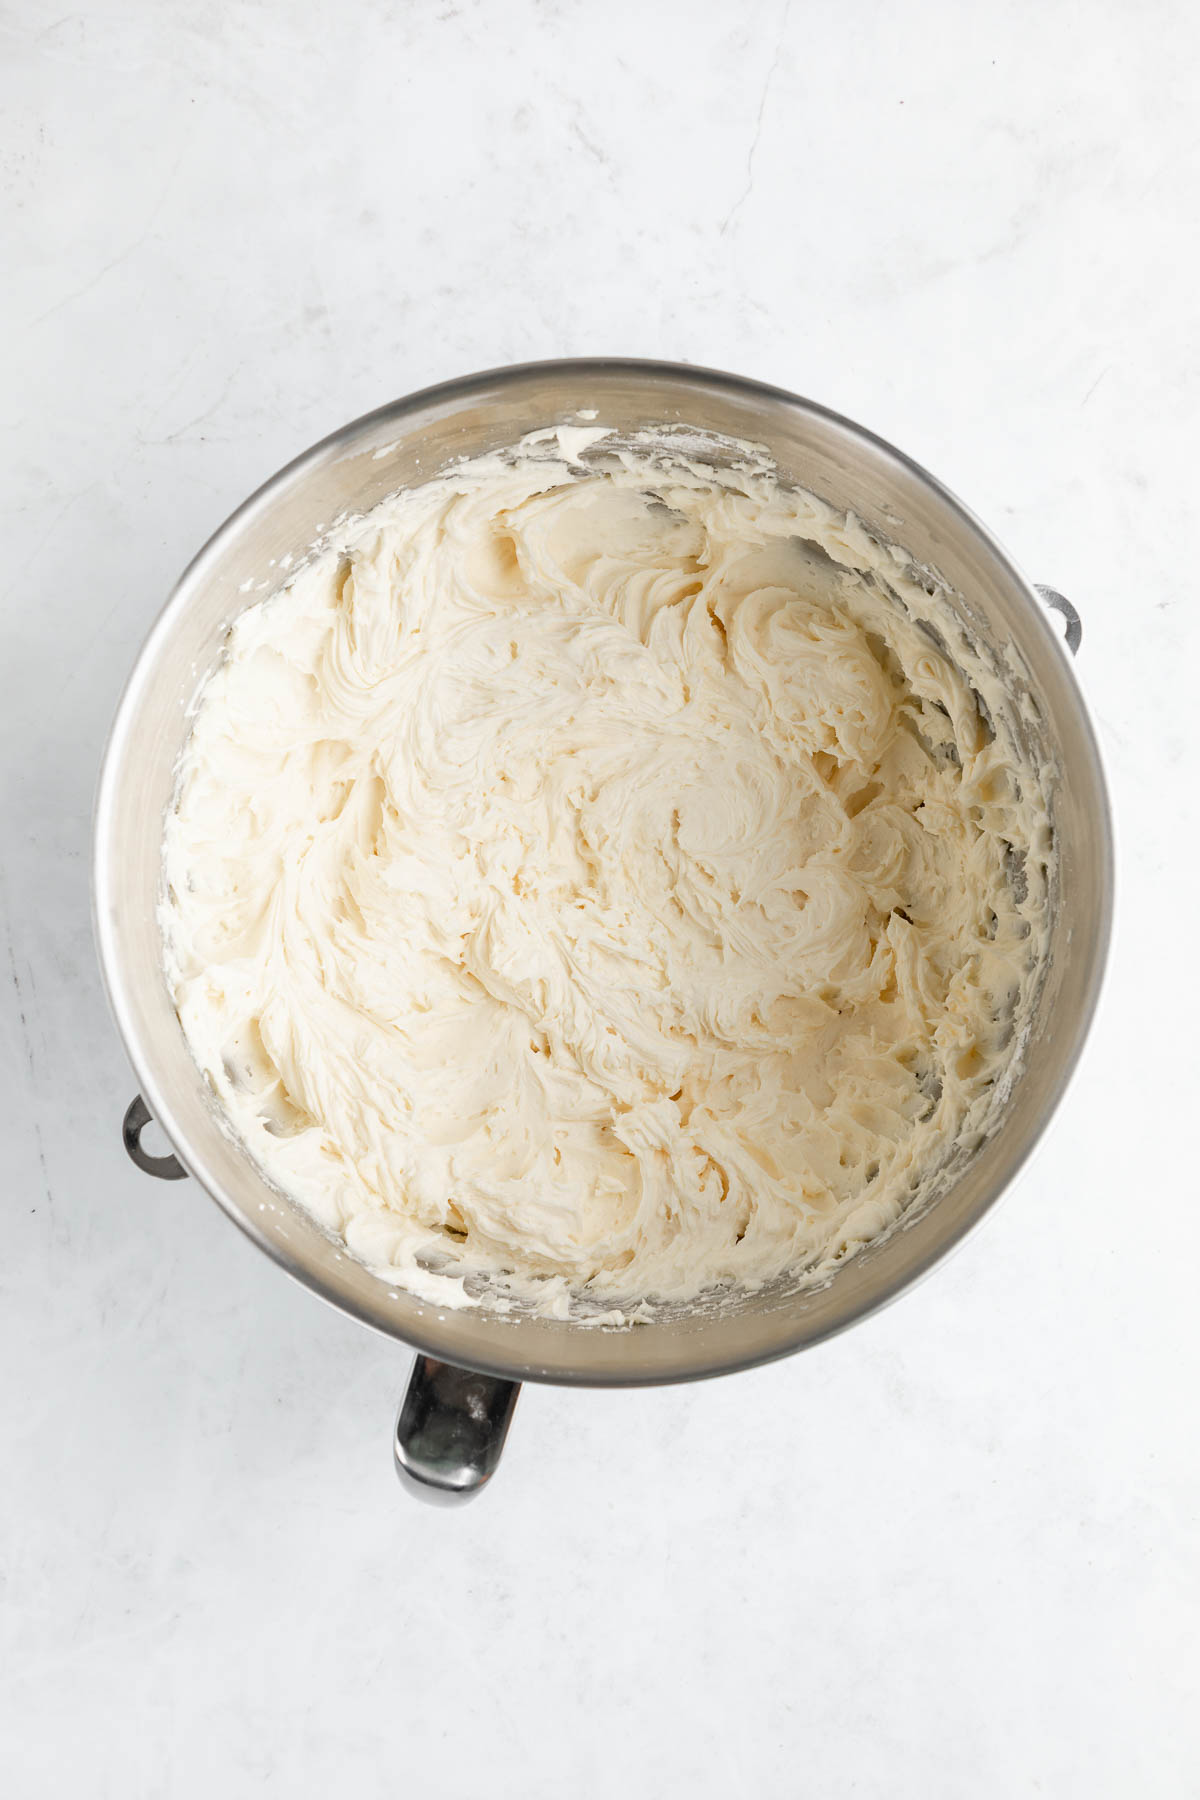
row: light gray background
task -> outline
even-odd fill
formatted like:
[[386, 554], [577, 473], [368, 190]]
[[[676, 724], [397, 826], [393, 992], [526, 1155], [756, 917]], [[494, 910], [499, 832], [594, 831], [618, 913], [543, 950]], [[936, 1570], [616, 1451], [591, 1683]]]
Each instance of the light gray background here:
[[[5, 9], [0, 110], [4, 214], [3, 879], [4, 948], [0, 1760], [7, 1794], [576, 1796], [1185, 1796], [1200, 1780], [1193, 1706], [1197, 1617], [1196, 672], [1198, 133], [1196, 10], [1179, 4], [838, 5], [281, 3], [137, 0], [79, 10], [28, 0]], [[686, 359], [765, 377], [849, 412], [926, 462], [990, 522], [1033, 576], [1069, 592], [1086, 619], [1080, 668], [1110, 759], [1123, 862], [1113, 975], [1086, 1061], [1045, 1148], [1004, 1206], [946, 1269], [879, 1319], [796, 1361], [701, 1388], [620, 1394], [527, 1391], [495, 1491], [462, 1516], [423, 1511], [394, 1485], [388, 1433], [408, 1358], [287, 1283], [190, 1184], [158, 1187], [126, 1164], [117, 1131], [132, 1085], [97, 983], [88, 914], [89, 813], [98, 756], [122, 677], [176, 572], [244, 493], [305, 445], [357, 413], [430, 381], [514, 359], [605, 351]]]

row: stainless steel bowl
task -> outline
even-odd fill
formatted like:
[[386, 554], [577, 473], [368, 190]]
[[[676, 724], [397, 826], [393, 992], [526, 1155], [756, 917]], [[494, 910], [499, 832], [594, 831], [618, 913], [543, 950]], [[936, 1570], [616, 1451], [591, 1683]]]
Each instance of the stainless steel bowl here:
[[[778, 389], [716, 372], [653, 362], [590, 360], [524, 365], [476, 375], [416, 394], [349, 424], [276, 474], [222, 526], [183, 574], [137, 657], [118, 709], [100, 780], [95, 827], [94, 899], [99, 953], [113, 1010], [143, 1094], [126, 1119], [126, 1142], [138, 1162], [160, 1174], [190, 1173], [265, 1253], [326, 1301], [421, 1352], [397, 1423], [396, 1454], [400, 1470], [435, 1495], [477, 1490], [494, 1467], [521, 1380], [631, 1386], [726, 1374], [805, 1348], [867, 1316], [922, 1276], [976, 1224], [1022, 1166], [1061, 1098], [1093, 1015], [1110, 933], [1113, 849], [1106, 789], [1093, 730], [1061, 642], [1036, 592], [985, 528], [939, 483], [899, 451], [842, 417]], [[768, 445], [784, 478], [815, 492], [941, 572], [986, 641], [1014, 647], [1026, 666], [1045, 741], [1062, 773], [1052, 803], [1060, 874], [1050, 961], [1024, 1066], [995, 1128], [938, 1201], [850, 1259], [826, 1286], [788, 1293], [786, 1284], [722, 1310], [680, 1311], [630, 1331], [598, 1330], [563, 1321], [439, 1310], [374, 1276], [307, 1215], [276, 1193], [221, 1124], [210, 1090], [189, 1054], [164, 978], [157, 917], [163, 820], [193, 697], [253, 583], [307, 549], [319, 527], [436, 473], [453, 460], [508, 446], [532, 428], [570, 421], [584, 407], [621, 431], [682, 425]], [[145, 1157], [138, 1142], [149, 1106], [179, 1159]]]

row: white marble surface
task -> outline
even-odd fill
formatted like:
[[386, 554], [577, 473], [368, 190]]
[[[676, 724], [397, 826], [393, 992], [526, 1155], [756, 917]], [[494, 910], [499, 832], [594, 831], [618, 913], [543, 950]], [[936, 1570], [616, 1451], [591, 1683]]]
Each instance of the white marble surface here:
[[[1182, 1797], [1200, 1785], [1193, 1688], [1197, 1618], [1195, 1014], [1196, 534], [1197, 20], [1187, 4], [818, 5], [283, 3], [136, 0], [84, 10], [17, 0], [2, 26], [4, 435], [3, 1148], [0, 1764], [7, 1795], [581, 1795]], [[125, 1163], [116, 1129], [132, 1085], [98, 987], [87, 909], [89, 810], [99, 751], [121, 679], [172, 578], [217, 521], [279, 463], [341, 421], [422, 383], [510, 360], [590, 351], [684, 358], [761, 376], [838, 406], [913, 452], [976, 506], [1033, 574], [1073, 595], [1087, 623], [1080, 665], [1110, 756], [1122, 851], [1121, 911], [1110, 988], [1085, 1064], [1036, 1165], [953, 1263], [883, 1316], [799, 1360], [701, 1388], [623, 1394], [528, 1390], [495, 1491], [462, 1516], [422, 1510], [394, 1485], [388, 1431], [408, 1358], [291, 1286], [189, 1184], [159, 1189]]]

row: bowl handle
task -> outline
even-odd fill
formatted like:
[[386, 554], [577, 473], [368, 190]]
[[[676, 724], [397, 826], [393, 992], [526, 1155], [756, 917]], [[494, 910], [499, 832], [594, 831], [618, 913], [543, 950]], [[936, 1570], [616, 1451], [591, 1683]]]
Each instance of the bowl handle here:
[[406, 1489], [433, 1504], [453, 1504], [473, 1497], [488, 1483], [498, 1463], [520, 1390], [520, 1384], [417, 1355], [397, 1418], [393, 1444], [396, 1472]]
[[1061, 614], [1065, 620], [1064, 640], [1069, 651], [1073, 656], [1078, 652], [1082, 638], [1082, 622], [1078, 612], [1071, 602], [1056, 590], [1046, 585], [1036, 584], [1036, 591], [1046, 605]]
[[124, 1116], [122, 1127], [123, 1144], [129, 1157], [140, 1170], [162, 1179], [172, 1180], [186, 1178], [188, 1172], [174, 1154], [153, 1155], [141, 1146], [141, 1135], [146, 1126], [153, 1122], [153, 1117], [142, 1096], [138, 1094], [129, 1105]]

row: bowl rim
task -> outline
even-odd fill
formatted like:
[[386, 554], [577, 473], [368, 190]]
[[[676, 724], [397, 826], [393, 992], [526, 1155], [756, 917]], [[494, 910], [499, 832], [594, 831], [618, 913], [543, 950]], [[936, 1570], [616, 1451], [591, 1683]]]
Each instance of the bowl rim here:
[[[145, 636], [123, 684], [100, 763], [94, 803], [91, 890], [94, 938], [109, 1007], [141, 1093], [183, 1166], [233, 1223], [282, 1270], [337, 1311], [418, 1352], [504, 1379], [570, 1387], [612, 1388], [671, 1385], [741, 1372], [809, 1349], [868, 1319], [920, 1283], [976, 1230], [1027, 1165], [1057, 1111], [1090, 1037], [1108, 968], [1115, 898], [1116, 863], [1110, 785], [1092, 711], [1059, 635], [1051, 626], [1034, 586], [988, 526], [935, 475], [891, 442], [832, 408], [772, 384], [700, 365], [665, 360], [621, 357], [575, 357], [501, 365], [435, 383], [370, 410], [328, 433], [270, 475], [218, 525], [176, 579]], [[766, 401], [824, 421], [915, 477], [1006, 572], [1021, 591], [1036, 625], [1066, 672], [1094, 766], [1102, 879], [1089, 971], [1073, 1042], [1044, 1093], [1029, 1136], [998, 1182], [953, 1229], [855, 1305], [817, 1325], [800, 1315], [766, 1347], [735, 1356], [710, 1355], [668, 1370], [597, 1371], [583, 1363], [544, 1365], [533, 1357], [454, 1352], [454, 1313], [427, 1307], [418, 1330], [405, 1320], [403, 1332], [330, 1290], [317, 1273], [293, 1261], [191, 1151], [132, 1017], [106, 894], [110, 878], [108, 853], [118, 771], [142, 686], [160, 643], [191, 594], [230, 541], [291, 482], [350, 448], [358, 437], [387, 423], [402, 424], [417, 414], [549, 376], [578, 381], [624, 376], [697, 383], [753, 403]], [[581, 1342], [594, 1338], [595, 1328], [579, 1326]], [[623, 1331], [632, 1348], [641, 1332]], [[396, 1290], [379, 1277], [381, 1295]]]

